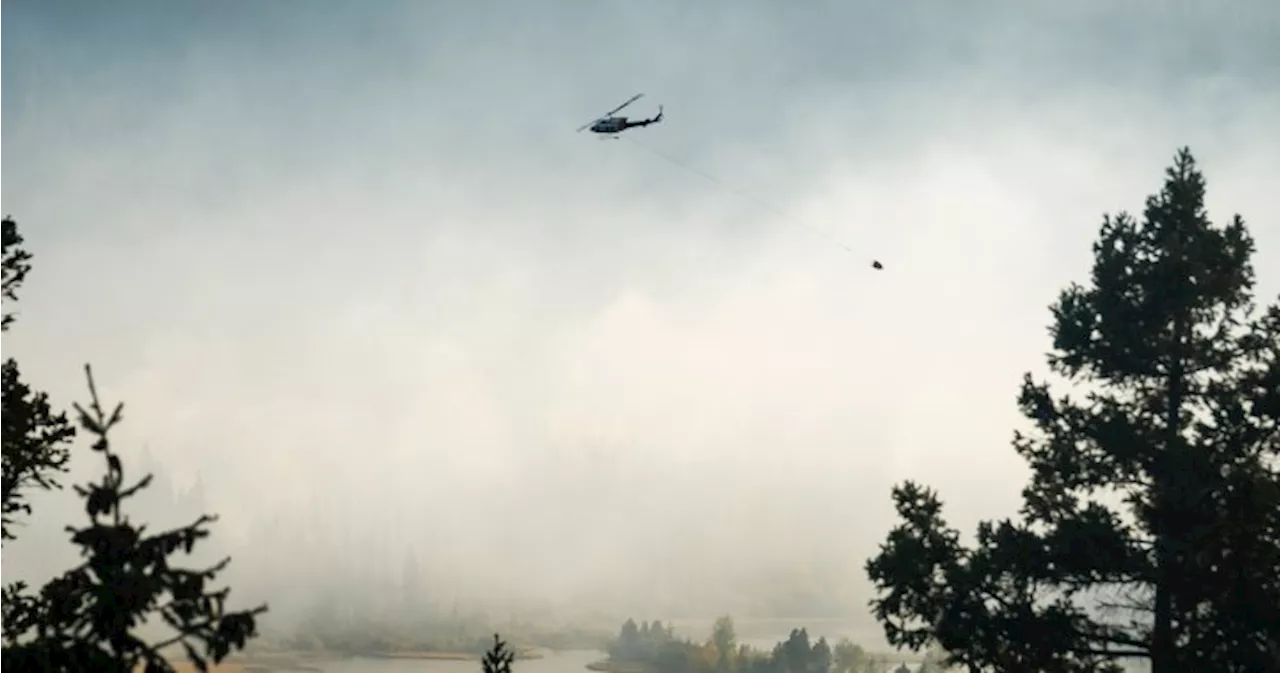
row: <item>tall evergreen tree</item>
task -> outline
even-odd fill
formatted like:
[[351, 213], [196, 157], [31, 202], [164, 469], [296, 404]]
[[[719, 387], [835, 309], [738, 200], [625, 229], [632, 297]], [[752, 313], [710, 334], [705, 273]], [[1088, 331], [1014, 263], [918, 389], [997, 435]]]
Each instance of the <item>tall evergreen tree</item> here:
[[[124, 514], [124, 502], [149, 486], [149, 475], [130, 485], [125, 480], [123, 462], [113, 450], [107, 435], [122, 418], [122, 404], [108, 413], [99, 400], [90, 370], [86, 365], [91, 401], [87, 409], [76, 405], [82, 429], [96, 438], [91, 448], [104, 459], [106, 471], [100, 482], [75, 487], [83, 501], [89, 524], [79, 528], [68, 527], [72, 543], [80, 547], [84, 562], [46, 583], [37, 593], [29, 593], [23, 581], [4, 587], [3, 617], [4, 631], [0, 662], [17, 671], [101, 671], [105, 673], [175, 673], [167, 648], [181, 646], [187, 658], [203, 672], [256, 637], [256, 617], [267, 609], [263, 606], [239, 612], [225, 609], [230, 588], [210, 588], [230, 559], [206, 568], [191, 569], [174, 566], [171, 558], [180, 552], [188, 553], [209, 534], [208, 525], [217, 518], [203, 515], [187, 526], [152, 534]], [[141, 636], [139, 628], [149, 621], [165, 626], [169, 637], [150, 643]]]
[[[12, 540], [20, 517], [30, 513], [27, 495], [31, 489], [50, 489], [61, 488], [56, 478], [67, 470], [70, 443], [76, 432], [64, 412], [55, 412], [49, 403], [47, 394], [34, 389], [23, 380], [16, 360], [8, 357], [3, 364], [3, 432], [0, 436], [3, 452], [0, 491], [2, 495], [2, 516], [0, 520], [0, 540]], [[3, 312], [0, 322], [0, 331], [7, 333], [17, 317], [12, 304], [18, 300], [17, 293], [31, 269], [32, 254], [25, 249], [15, 220], [6, 216], [2, 221]]]
[[737, 648], [737, 638], [732, 616], [724, 615], [715, 620], [712, 629], [712, 636], [711, 640], [714, 645], [717, 656], [717, 670], [723, 673], [727, 673], [733, 669], [735, 663], [734, 658]]
[[1070, 285], [1053, 307], [1051, 371], [1079, 388], [1077, 397], [1052, 395], [1049, 384], [1025, 378], [1018, 404], [1035, 431], [1015, 434], [1014, 447], [1030, 464], [1032, 475], [1018, 519], [980, 524], [975, 548], [964, 548], [942, 518], [938, 494], [909, 482], [894, 489], [894, 500], [903, 519], [866, 568], [881, 594], [871, 604], [892, 643], [916, 649], [935, 642], [947, 650], [949, 661], [975, 670], [1112, 671], [1119, 656], [1148, 657], [1154, 673], [1190, 671], [1277, 671], [1280, 663], [1280, 304], [1259, 314], [1254, 305], [1253, 241], [1239, 215], [1223, 228], [1210, 223], [1204, 206], [1205, 182], [1188, 149], [1178, 152], [1160, 193], [1149, 198], [1141, 221], [1124, 213], [1105, 218], [1096, 244], [1091, 286]]
[[[169, 558], [181, 551], [189, 552], [206, 536], [213, 517], [201, 516], [190, 525], [150, 535], [123, 512], [124, 501], [144, 491], [152, 481], [149, 475], [132, 484], [125, 483], [123, 461], [111, 448], [107, 433], [121, 420], [122, 405], [108, 414], [100, 404], [91, 374], [86, 365], [91, 398], [88, 410], [77, 405], [80, 427], [95, 439], [91, 449], [105, 460], [102, 481], [76, 487], [89, 522], [81, 528], [68, 527], [71, 543], [80, 549], [82, 561], [32, 593], [24, 581], [8, 583], [3, 590], [0, 662], [11, 670], [37, 671], [174, 672], [166, 648], [182, 645], [188, 658], [202, 671], [223, 659], [256, 634], [255, 616], [266, 608], [235, 612], [224, 609], [229, 589], [214, 590], [209, 588], [228, 561], [198, 570], [172, 566]], [[4, 363], [4, 424], [3, 433], [4, 539], [11, 539], [16, 514], [31, 512], [24, 495], [29, 488], [56, 488], [55, 474], [64, 471], [74, 430], [63, 413], [54, 413], [44, 394], [33, 391], [19, 380], [17, 363], [11, 358]], [[12, 219], [3, 218], [3, 296], [8, 303], [16, 300], [16, 291], [30, 269], [31, 255], [20, 248], [22, 240]], [[170, 637], [148, 643], [139, 633], [148, 621], [168, 627]], [[3, 330], [13, 323], [9, 304], [4, 309]]]
[[[3, 429], [0, 440], [3, 446], [3, 465], [0, 487], [3, 505], [0, 520], [0, 540], [13, 540], [22, 516], [32, 512], [26, 495], [33, 489], [49, 490], [62, 487], [56, 478], [67, 470], [70, 444], [75, 435], [75, 428], [69, 423], [64, 412], [55, 412], [48, 400], [47, 394], [36, 390], [23, 381], [17, 361], [11, 357], [3, 362]], [[3, 274], [3, 316], [0, 320], [0, 332], [8, 332], [17, 317], [13, 305], [18, 299], [18, 291], [31, 269], [32, 254], [25, 249], [15, 220], [7, 216], [2, 220]], [[3, 589], [4, 630], [6, 640], [28, 622], [34, 600], [26, 593], [27, 585], [23, 582], [9, 582]]]

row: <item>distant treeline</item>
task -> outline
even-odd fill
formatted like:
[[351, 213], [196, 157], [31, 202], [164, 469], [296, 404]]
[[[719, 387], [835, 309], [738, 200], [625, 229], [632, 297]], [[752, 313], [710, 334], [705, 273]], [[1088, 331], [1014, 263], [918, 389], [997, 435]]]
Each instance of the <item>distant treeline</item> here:
[[[823, 636], [812, 643], [805, 627], [793, 629], [787, 639], [778, 643], [770, 651], [762, 651], [738, 642], [732, 618], [725, 616], [716, 620], [711, 636], [703, 643], [676, 637], [672, 626], [657, 620], [638, 623], [629, 618], [621, 627], [618, 636], [608, 647], [609, 661], [595, 667], [617, 673], [886, 673], [893, 669], [889, 657], [873, 655], [847, 638], [843, 638], [832, 647]], [[942, 653], [930, 652], [919, 671], [929, 673], [941, 670], [936, 664]]]
[[[468, 620], [444, 621], [395, 622], [383, 620], [348, 618], [344, 619], [311, 619], [294, 634], [261, 643], [261, 649], [365, 655], [412, 652], [480, 656], [492, 646], [495, 627], [491, 624]], [[534, 625], [508, 623], [500, 627], [517, 658], [527, 658], [532, 650], [543, 648], [555, 650], [578, 649], [605, 649], [610, 639], [607, 632], [570, 628], [545, 628]]]

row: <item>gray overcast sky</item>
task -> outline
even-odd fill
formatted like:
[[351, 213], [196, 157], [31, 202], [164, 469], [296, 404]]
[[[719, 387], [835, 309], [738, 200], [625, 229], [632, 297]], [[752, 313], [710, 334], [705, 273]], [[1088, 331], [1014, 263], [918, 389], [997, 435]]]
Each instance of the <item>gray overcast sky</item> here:
[[[1190, 145], [1207, 174], [1212, 217], [1245, 216], [1257, 239], [1261, 295], [1275, 299], [1280, 282], [1280, 4], [1269, 0], [1182, 2], [373, 2], [5, 2], [3, 17], [3, 211], [16, 217], [36, 258], [6, 350], [61, 403], [82, 399], [81, 363], [94, 362], [104, 392], [128, 403], [124, 441], [148, 449], [180, 482], [202, 473], [227, 544], [263, 545], [254, 519], [376, 521], [387, 549], [418, 548], [441, 577], [500, 581], [552, 596], [676, 595], [695, 585], [715, 596], [799, 567], [863, 601], [861, 564], [890, 526], [889, 485], [908, 476], [940, 487], [958, 524], [1013, 512], [1024, 473], [1010, 446], [1020, 374], [1041, 368], [1051, 301], [1067, 282], [1087, 279], [1090, 245], [1104, 212], [1140, 209], [1179, 146]], [[601, 141], [572, 130], [636, 92], [647, 94], [626, 113], [646, 117], [664, 104], [665, 123], [633, 132], [637, 140], [790, 214], [789, 219], [624, 141]], [[322, 542], [294, 574], [322, 573], [341, 544]], [[505, 533], [522, 549], [501, 564], [475, 561]], [[235, 563], [258, 569], [267, 561], [246, 550]], [[821, 229], [853, 250], [850, 254], [804, 227]]]

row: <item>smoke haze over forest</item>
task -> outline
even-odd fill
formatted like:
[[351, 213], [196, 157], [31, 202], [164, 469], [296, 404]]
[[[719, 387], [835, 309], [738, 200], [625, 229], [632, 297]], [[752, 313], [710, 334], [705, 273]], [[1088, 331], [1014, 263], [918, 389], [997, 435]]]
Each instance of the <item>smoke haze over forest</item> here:
[[[864, 616], [869, 592], [861, 566], [893, 521], [889, 485], [908, 477], [939, 488], [958, 528], [1015, 511], [1025, 470], [1010, 446], [1021, 374], [1042, 369], [1049, 304], [1068, 282], [1084, 279], [1102, 213], [1140, 210], [1176, 147], [1189, 144], [1206, 171], [1211, 218], [1243, 214], [1258, 242], [1257, 269], [1280, 268], [1280, 44], [1280, 8], [1274, 2], [1192, 3], [945, 3], [583, 3], [385, 2], [139, 3], [128, 13], [94, 3], [6, 2], [3, 33], [4, 211], [20, 222], [34, 262], [5, 351], [61, 407], [85, 399], [81, 365], [92, 361], [104, 397], [125, 402], [124, 454], [163, 478], [134, 515], [164, 526], [208, 510], [222, 515], [206, 554], [230, 553], [233, 599], [271, 602], [267, 622], [295, 618], [321, 597], [395, 602], [411, 576], [433, 608], [557, 614]], [[73, 560], [61, 529], [79, 510], [69, 490], [32, 496], [41, 518], [5, 551], [5, 572], [40, 580]], [[646, 117], [664, 104], [665, 122], [634, 132], [636, 140], [791, 214], [791, 220], [624, 141], [599, 141], [573, 129], [641, 90], [628, 115]], [[77, 456], [71, 482], [94, 475], [99, 463]], [[1260, 273], [1259, 297], [1276, 296], [1276, 273]], [[817, 227], [853, 250], [849, 253], [799, 224]]]

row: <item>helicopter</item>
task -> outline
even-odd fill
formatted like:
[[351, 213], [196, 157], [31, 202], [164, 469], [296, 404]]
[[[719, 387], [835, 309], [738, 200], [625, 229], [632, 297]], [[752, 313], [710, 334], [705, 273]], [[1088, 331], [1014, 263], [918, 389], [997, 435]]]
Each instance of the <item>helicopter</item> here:
[[617, 117], [613, 115], [643, 96], [643, 93], [639, 93], [600, 117], [577, 129], [578, 132], [589, 129], [596, 133], [617, 138], [616, 134], [631, 128], [642, 127], [661, 122], [663, 118], [663, 107], [659, 105], [658, 114], [652, 118], [635, 121], [629, 121], [627, 117]]

